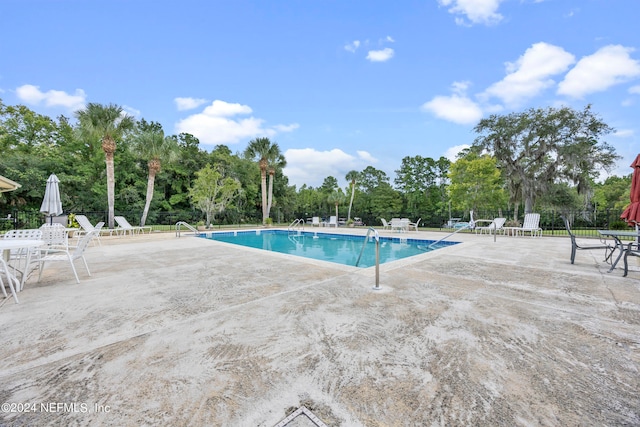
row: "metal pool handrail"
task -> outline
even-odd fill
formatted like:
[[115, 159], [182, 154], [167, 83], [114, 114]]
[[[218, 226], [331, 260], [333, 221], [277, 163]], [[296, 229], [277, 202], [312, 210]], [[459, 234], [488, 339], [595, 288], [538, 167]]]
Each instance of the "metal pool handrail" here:
[[460, 231], [471, 227], [471, 223], [460, 228], [440, 239], [434, 242], [427, 246], [430, 249], [434, 248], [432, 247], [439, 243], [451, 236], [459, 232]]
[[200, 234], [197, 229], [193, 227], [184, 221], [178, 221], [176, 224], [176, 236], [179, 237], [180, 237], [180, 231], [181, 233], [180, 226], [184, 226], [188, 229], [195, 233], [197, 235], [199, 235]]
[[305, 220], [302, 218], [297, 218], [299, 219], [295, 219], [288, 227], [288, 231], [290, 231], [294, 230], [296, 226], [300, 226], [301, 223], [302, 225], [303, 230], [304, 228]]
[[355, 264], [356, 268], [358, 266], [366, 244], [369, 238], [371, 232], [373, 231], [376, 244], [376, 254], [375, 275], [375, 285], [373, 289], [377, 290], [381, 289], [379, 285], [379, 232], [372, 227], [369, 227], [366, 235], [358, 258]]

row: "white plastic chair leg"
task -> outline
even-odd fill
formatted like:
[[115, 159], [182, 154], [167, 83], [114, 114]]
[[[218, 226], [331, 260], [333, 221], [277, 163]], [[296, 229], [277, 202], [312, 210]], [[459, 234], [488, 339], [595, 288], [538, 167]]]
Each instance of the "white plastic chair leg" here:
[[[2, 259], [2, 266], [3, 270], [0, 270], [0, 273], [4, 270], [9, 286], [10, 290], [15, 301], [15, 303], [19, 303], [19, 300], [17, 296], [16, 289], [13, 284], [13, 280], [14, 280], [9, 272], [8, 268]], [[4, 285], [4, 283], [0, 274], [0, 286], [5, 297], [8, 297]], [[16, 279], [16, 286], [20, 285]]]

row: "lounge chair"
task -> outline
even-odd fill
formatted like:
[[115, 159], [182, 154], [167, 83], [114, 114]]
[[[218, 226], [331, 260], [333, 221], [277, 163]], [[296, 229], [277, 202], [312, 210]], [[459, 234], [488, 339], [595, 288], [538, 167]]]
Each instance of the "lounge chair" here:
[[[614, 251], [615, 247], [609, 244], [605, 241], [595, 245], [579, 245], [574, 234], [571, 230], [570, 225], [568, 218], [562, 216], [566, 229], [570, 237], [572, 246], [571, 251], [571, 255], [570, 259], [572, 264], [574, 264], [575, 256], [577, 250], [586, 250], [605, 249], [605, 262], [610, 262], [612, 255]], [[625, 257], [625, 264], [626, 262], [626, 255]]]
[[146, 227], [138, 226], [133, 226], [127, 221], [125, 217], [121, 216], [115, 216], [114, 218], [118, 226], [115, 230], [117, 234], [122, 233], [125, 235], [128, 233], [131, 235], [135, 234], [144, 233], [145, 228], [150, 233], [152, 227], [144, 226]]
[[503, 227], [505, 231], [509, 231], [513, 235], [517, 236], [521, 234], [524, 236], [528, 231], [532, 237], [542, 236], [542, 230], [539, 226], [540, 214], [538, 213], [526, 213], [524, 219], [522, 227]]
[[383, 225], [383, 230], [389, 230], [391, 229], [391, 225], [383, 218], [381, 218], [381, 221]]
[[315, 227], [320, 227], [320, 218], [316, 216], [312, 218], [312, 220], [311, 225]]
[[528, 232], [529, 232], [532, 237], [542, 236], [542, 229], [539, 227], [540, 215], [539, 213], [529, 213], [525, 215], [522, 227], [520, 231], [523, 235]]
[[338, 227], [337, 218], [336, 216], [330, 216], [329, 222], [325, 225], [328, 227], [332, 227], [332, 226], [337, 228]]
[[100, 222], [94, 226], [88, 219], [85, 215], [76, 215], [75, 218], [76, 222], [82, 227], [74, 232], [79, 241], [82, 236], [90, 232], [95, 231], [99, 231], [95, 235], [96, 240], [97, 240], [99, 245], [101, 246], [100, 236], [101, 232], [101, 228], [104, 226], [104, 222]]
[[[491, 234], [500, 232], [504, 233], [504, 225], [506, 221], [506, 218], [499, 217], [501, 218], [496, 218], [489, 223], [488, 225], [484, 226], [476, 226], [475, 229], [476, 234], [482, 234], [486, 232], [487, 234]], [[475, 222], [479, 222], [479, 220]]]

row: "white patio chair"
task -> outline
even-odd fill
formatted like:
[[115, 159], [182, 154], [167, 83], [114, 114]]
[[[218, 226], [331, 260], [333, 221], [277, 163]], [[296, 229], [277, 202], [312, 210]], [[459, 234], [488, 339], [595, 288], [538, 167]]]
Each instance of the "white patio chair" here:
[[96, 230], [83, 235], [77, 246], [70, 246], [66, 249], [48, 249], [39, 257], [39, 268], [40, 270], [38, 280], [39, 282], [46, 263], [53, 262], [69, 262], [75, 277], [77, 283], [80, 283], [76, 269], [73, 262], [78, 259], [82, 260], [89, 276], [91, 275], [88, 265], [84, 256], [84, 254], [89, 244], [94, 237]]
[[[75, 231], [75, 234], [79, 241], [82, 236], [90, 232], [95, 231], [99, 232], [95, 234], [95, 238], [101, 247], [100, 233], [101, 235], [101, 229], [104, 225], [104, 222], [100, 222], [94, 226], [88, 219], [85, 215], [76, 215], [75, 217], [76, 223], [77, 221], [81, 228]], [[100, 227], [97, 226], [100, 225]]]
[[408, 225], [408, 230], [414, 229], [412, 230], [418, 231], [418, 228], [421, 221], [421, 218], [419, 218], [415, 223], [409, 222]]
[[114, 218], [118, 226], [115, 230], [117, 234], [118, 233], [122, 232], [124, 236], [128, 233], [131, 235], [136, 234], [143, 233], [146, 228], [150, 234], [151, 227], [145, 226], [146, 227], [136, 226], [132, 226], [125, 217], [121, 216], [115, 216]]
[[338, 227], [337, 218], [336, 216], [330, 216], [329, 222], [327, 224], [328, 227], [332, 227], [332, 226], [337, 228]]
[[21, 229], [19, 230], [9, 230], [4, 234], [3, 238], [8, 239], [26, 239], [30, 240], [33, 239], [40, 240], [43, 232], [39, 229]]
[[42, 235], [41, 239], [51, 248], [55, 248], [68, 249], [68, 233], [64, 226], [60, 224], [54, 223], [52, 224], [43, 224], [40, 228]]
[[540, 214], [538, 213], [526, 213], [524, 219], [522, 227], [503, 227], [504, 231], [512, 235], [518, 236], [522, 234], [524, 236], [526, 232], [529, 232], [532, 237], [542, 236], [542, 230], [539, 226]]
[[383, 225], [383, 230], [389, 230], [391, 229], [391, 225], [385, 220], [387, 219], [381, 218], [380, 218]]
[[[39, 240], [42, 240], [42, 230], [38, 228], [28, 228], [23, 230], [10, 230], [5, 233], [3, 237], [5, 239]], [[20, 270], [22, 261], [26, 260], [29, 249], [14, 249], [9, 252], [9, 260], [14, 270]], [[27, 271], [23, 269], [22, 271]]]
[[[501, 232], [504, 234], [504, 225], [506, 222], [506, 218], [499, 217], [501, 218], [496, 218], [489, 223], [488, 225], [484, 226], [475, 226], [475, 234], [485, 234], [483, 233], [491, 234]], [[480, 222], [481, 220], [475, 221]]]
[[[2, 290], [4, 297], [7, 298], [8, 296], [6, 292], [3, 277], [7, 281], [10, 290], [14, 299], [15, 303], [19, 303], [16, 290], [20, 285], [15, 276], [10, 273], [9, 268], [3, 257], [0, 257], [0, 287]], [[15, 286], [13, 285], [15, 281]]]
[[396, 218], [392, 218], [390, 223], [392, 232], [393, 231], [402, 232], [407, 231], [409, 222], [408, 218], [402, 218], [404, 219]]
[[529, 232], [532, 237], [542, 236], [542, 229], [539, 227], [540, 215], [539, 213], [527, 213], [524, 218], [522, 227], [518, 231], [524, 236], [526, 232]]
[[311, 225], [315, 227], [320, 227], [320, 218], [316, 216], [315, 215], [312, 219], [312, 221]]

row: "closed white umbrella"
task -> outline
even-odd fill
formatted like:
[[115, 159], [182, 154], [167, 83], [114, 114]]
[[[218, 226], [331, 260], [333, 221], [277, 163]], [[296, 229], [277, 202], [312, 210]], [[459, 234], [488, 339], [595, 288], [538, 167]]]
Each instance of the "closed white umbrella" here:
[[63, 212], [59, 188], [59, 180], [55, 174], [51, 174], [47, 180], [44, 198], [41, 206], [40, 211], [51, 217], [51, 224], [53, 221], [53, 217], [62, 214]]

